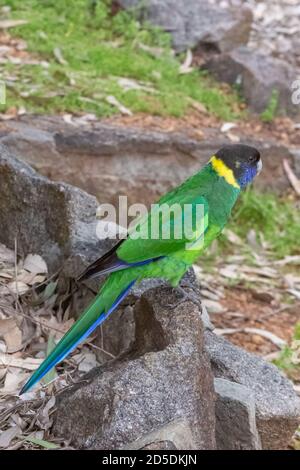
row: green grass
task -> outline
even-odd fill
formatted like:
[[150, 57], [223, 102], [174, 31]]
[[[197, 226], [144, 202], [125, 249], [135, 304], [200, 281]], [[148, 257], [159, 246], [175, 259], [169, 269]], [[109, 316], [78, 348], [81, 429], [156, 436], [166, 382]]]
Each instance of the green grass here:
[[272, 122], [276, 116], [278, 105], [279, 95], [278, 90], [273, 90], [269, 101], [268, 105], [265, 110], [261, 115], [261, 118], [263, 122]]
[[257, 238], [258, 244], [260, 244], [260, 234], [262, 235], [268, 247], [266, 255], [271, 259], [280, 259], [286, 256], [300, 254], [299, 238], [300, 216], [300, 211], [297, 203], [272, 193], [264, 193], [250, 188], [242, 194], [237, 204], [232, 213], [232, 217], [226, 228], [238, 235], [243, 243], [241, 247], [231, 244], [224, 233], [218, 239], [217, 247], [212, 251], [210, 250], [202, 256], [206, 263], [212, 262], [214, 265], [216, 256], [236, 254], [237, 248], [246, 258], [250, 265], [253, 260], [252, 253], [253, 248], [249, 244], [247, 240], [247, 236], [250, 230], [254, 230]]
[[269, 246], [270, 250], [275, 258], [281, 258], [285, 256], [300, 253], [299, 238], [300, 212], [295, 203], [277, 195], [272, 193], [263, 193], [250, 189], [243, 193], [241, 198], [233, 214], [232, 222], [229, 226], [236, 234], [245, 239], [248, 233], [252, 228], [257, 234], [262, 233]]
[[291, 346], [284, 347], [280, 354], [279, 358], [274, 361], [274, 363], [277, 367], [281, 369], [292, 379], [296, 380], [300, 380], [300, 364], [297, 364], [295, 360], [299, 358], [299, 353], [300, 343], [300, 322], [295, 326], [295, 330]]
[[[237, 118], [238, 100], [236, 93], [225, 93], [204, 73], [197, 70], [185, 75], [179, 75], [179, 65], [183, 58], [174, 57], [171, 52], [169, 35], [152, 26], [145, 24], [141, 25], [134, 17], [133, 13], [121, 12], [114, 16], [110, 14], [109, 1], [98, 1], [95, 12], [91, 13], [88, 0], [2, 0], [3, 4], [12, 7], [6, 19], [20, 19], [27, 20], [28, 24], [11, 29], [9, 33], [26, 40], [30, 52], [40, 61], [47, 61], [50, 66], [13, 64], [1, 65], [1, 72], [8, 85], [7, 108], [14, 106], [25, 106], [26, 111], [44, 113], [67, 112], [93, 112], [100, 116], [108, 116], [119, 111], [106, 102], [107, 95], [114, 95], [119, 101], [133, 112], [142, 112], [165, 116], [182, 117], [189, 108], [191, 99], [201, 103], [212, 113], [226, 120]], [[137, 90], [124, 91], [117, 81], [121, 76], [144, 82], [155, 89], [154, 93]], [[153, 48], [160, 48], [162, 53], [158, 57], [140, 48], [140, 44]], [[53, 52], [58, 47], [66, 64], [60, 64]], [[8, 81], [10, 75], [15, 75], [18, 80]]]

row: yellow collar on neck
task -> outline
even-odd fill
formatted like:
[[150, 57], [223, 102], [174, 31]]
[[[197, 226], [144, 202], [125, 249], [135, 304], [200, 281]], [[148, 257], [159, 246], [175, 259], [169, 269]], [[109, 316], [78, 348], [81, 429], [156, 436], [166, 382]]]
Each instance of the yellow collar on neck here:
[[240, 186], [236, 180], [233, 171], [220, 159], [215, 156], [213, 156], [210, 161], [212, 165], [213, 168], [219, 176], [224, 178], [228, 184], [232, 185], [233, 186], [238, 189], [240, 189]]

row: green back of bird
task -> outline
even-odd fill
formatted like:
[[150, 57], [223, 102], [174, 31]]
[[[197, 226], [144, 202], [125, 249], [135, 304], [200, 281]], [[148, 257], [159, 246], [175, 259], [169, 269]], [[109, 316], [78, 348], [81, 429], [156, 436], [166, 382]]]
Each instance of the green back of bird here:
[[[184, 205], [190, 205], [192, 214], [192, 221], [193, 229], [196, 231], [199, 221], [197, 209], [197, 205], [202, 205], [204, 221], [203, 232], [207, 232], [205, 246], [207, 246], [215, 235], [222, 230], [228, 220], [232, 209], [241, 190], [230, 184], [214, 170], [210, 162], [198, 173], [187, 180], [181, 185], [163, 196], [154, 207], [152, 207], [151, 214], [142, 219], [136, 228], [135, 237], [131, 233], [129, 237], [117, 250], [118, 255], [121, 259], [132, 263], [149, 259], [149, 252], [153, 258], [166, 255], [175, 251], [183, 249], [183, 242], [188, 243], [189, 239], [180, 238], [176, 239], [174, 236], [175, 226], [182, 225], [181, 233], [184, 234]], [[182, 209], [178, 214], [170, 213], [170, 219], [164, 223], [160, 222], [160, 230], [155, 239], [151, 236], [151, 215], [153, 215], [161, 209], [163, 205], [172, 206], [176, 205]], [[170, 236], [169, 240], [164, 238], [164, 225], [169, 224], [172, 226], [165, 228], [169, 229]], [[146, 233], [146, 239], [136, 234]]]

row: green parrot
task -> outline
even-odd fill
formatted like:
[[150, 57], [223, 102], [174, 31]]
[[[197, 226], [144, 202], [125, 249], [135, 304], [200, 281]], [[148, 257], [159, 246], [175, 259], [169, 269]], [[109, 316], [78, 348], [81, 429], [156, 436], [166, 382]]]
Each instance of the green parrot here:
[[[142, 218], [133, 230], [129, 231], [128, 237], [120, 242], [107, 253], [88, 267], [78, 280], [83, 280], [110, 273], [101, 288], [99, 294], [34, 373], [23, 387], [20, 394], [27, 391], [65, 357], [98, 326], [103, 323], [127, 295], [133, 285], [147, 278], [164, 278], [174, 287], [178, 285], [182, 277], [211, 242], [219, 236], [227, 222], [240, 193], [254, 178], [261, 171], [262, 165], [260, 154], [254, 147], [238, 144], [226, 146], [219, 150], [199, 172], [165, 195], [151, 209], [150, 213]], [[162, 217], [161, 211], [163, 207], [172, 208], [177, 207], [166, 217]], [[190, 219], [189, 230], [185, 230], [186, 217]]]

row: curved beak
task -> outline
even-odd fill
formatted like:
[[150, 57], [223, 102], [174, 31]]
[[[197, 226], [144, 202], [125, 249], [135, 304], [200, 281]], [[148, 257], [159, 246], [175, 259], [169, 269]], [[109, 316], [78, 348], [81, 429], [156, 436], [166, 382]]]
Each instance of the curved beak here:
[[261, 171], [263, 166], [262, 163], [261, 159], [260, 159], [257, 164], [257, 175], [259, 175]]

